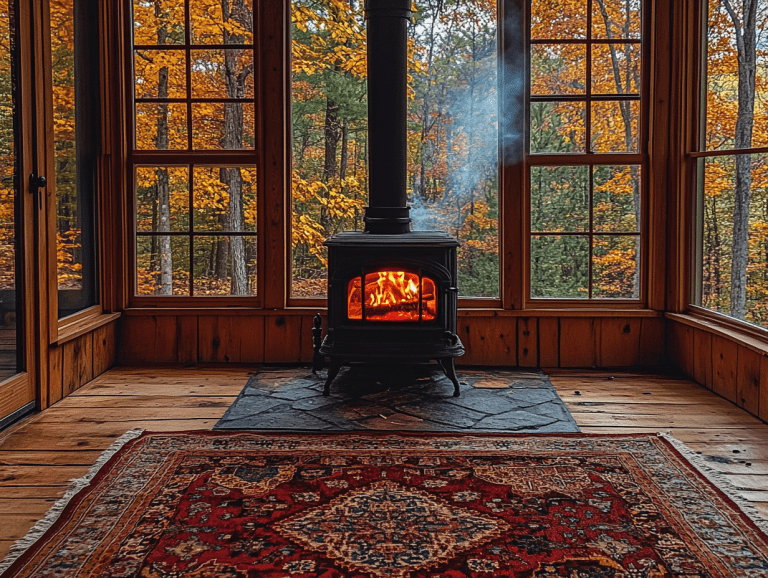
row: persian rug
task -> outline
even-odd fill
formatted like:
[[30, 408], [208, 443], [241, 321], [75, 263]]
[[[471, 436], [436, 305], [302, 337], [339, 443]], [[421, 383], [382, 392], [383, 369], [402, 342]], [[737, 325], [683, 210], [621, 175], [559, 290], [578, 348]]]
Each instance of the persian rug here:
[[678, 442], [664, 437], [643, 435], [605, 436], [569, 434], [522, 435], [401, 433], [396, 435], [361, 433], [303, 435], [247, 432], [191, 432], [183, 433], [136, 433], [99, 471], [94, 470], [56, 520], [34, 529], [28, 541], [37, 540], [28, 550], [13, 549], [1, 577], [148, 577], [453, 578], [481, 577], [536, 578], [755, 578], [768, 576], [768, 538], [765, 524], [710, 481], [703, 465]]
[[435, 363], [384, 367], [371, 364], [357, 364], [343, 369], [332, 384], [330, 396], [322, 396], [325, 374], [313, 375], [308, 368], [265, 367], [252, 376], [240, 394], [213, 429], [222, 430], [348, 431], [355, 430], [384, 431], [455, 431], [549, 433], [579, 432], [579, 428], [546, 375], [539, 371], [463, 368], [459, 372], [461, 395], [453, 398], [453, 385]]

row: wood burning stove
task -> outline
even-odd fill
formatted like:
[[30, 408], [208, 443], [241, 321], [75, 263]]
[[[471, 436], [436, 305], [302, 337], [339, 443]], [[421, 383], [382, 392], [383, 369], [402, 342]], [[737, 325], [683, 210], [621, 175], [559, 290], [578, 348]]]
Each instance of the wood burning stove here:
[[457, 283], [457, 240], [446, 233], [430, 231], [411, 231], [406, 189], [407, 154], [406, 149], [406, 58], [407, 24], [410, 18], [410, 0], [365, 0], [365, 13], [367, 28], [369, 136], [369, 205], [366, 210], [364, 231], [342, 233], [328, 239], [328, 332], [319, 349], [321, 355], [330, 357], [331, 363], [323, 393], [328, 396], [331, 383], [344, 363], [354, 361], [413, 362], [436, 359], [454, 385], [454, 397], [460, 394], [453, 358], [463, 355], [464, 348], [456, 333], [458, 292]]

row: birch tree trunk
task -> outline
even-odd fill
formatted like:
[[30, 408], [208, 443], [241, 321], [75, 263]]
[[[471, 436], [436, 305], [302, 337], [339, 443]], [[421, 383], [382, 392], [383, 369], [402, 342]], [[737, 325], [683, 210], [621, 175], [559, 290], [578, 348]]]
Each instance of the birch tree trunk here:
[[[734, 10], [730, 0], [722, 0], [723, 5], [728, 13], [734, 25], [737, 47], [738, 69], [738, 108], [734, 144], [735, 149], [751, 148], [754, 119], [756, 64], [756, 40], [757, 0], [743, 0], [743, 23]], [[735, 161], [733, 229], [730, 301], [730, 314], [737, 319], [746, 319], [746, 276], [748, 261], [749, 211], [751, 196], [751, 155], [736, 155]]]
[[[164, 168], [156, 168], [156, 196], [158, 209], [157, 232], [170, 232], [170, 195], [168, 170]], [[165, 235], [158, 238], [160, 258], [160, 289], [162, 295], [173, 295], [173, 262], [171, 236]], [[156, 146], [157, 150], [167, 150], [169, 145], [168, 104], [160, 103], [158, 107]], [[168, 67], [162, 67], [158, 74], [158, 98], [168, 98]], [[167, 28], [163, 25], [158, 30], [158, 45], [166, 45], [167, 35]], [[160, 17], [162, 13], [162, 0], [156, 0], [155, 5], [156, 16]]]
[[[226, 220], [228, 231], [239, 232], [244, 230], [243, 184], [241, 170], [236, 167], [220, 168], [220, 180], [227, 186], [229, 194], [229, 206]], [[248, 295], [248, 280], [246, 264], [245, 245], [243, 236], [230, 236], [231, 285], [230, 294], [235, 295]], [[222, 148], [229, 150], [242, 149], [244, 132], [244, 114], [242, 102], [224, 104], [224, 131]], [[239, 70], [236, 51], [226, 50], [225, 55], [225, 78], [228, 98], [245, 98], [245, 82], [253, 70], [252, 63]], [[222, 0], [222, 11], [225, 22], [231, 19], [249, 27], [252, 20], [243, 0]], [[232, 34], [225, 29], [224, 34], [224, 44], [244, 44], [244, 38], [240, 35]]]

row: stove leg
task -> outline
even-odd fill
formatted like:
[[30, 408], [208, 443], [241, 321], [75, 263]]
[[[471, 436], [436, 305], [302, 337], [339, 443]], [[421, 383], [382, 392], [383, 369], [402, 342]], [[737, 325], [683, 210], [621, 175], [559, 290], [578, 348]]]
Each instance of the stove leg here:
[[460, 395], [459, 382], [455, 370], [454, 357], [450, 357], [448, 358], [441, 358], [437, 360], [439, 364], [445, 372], [446, 376], [450, 379], [454, 386], [454, 390], [453, 397], [459, 397]]
[[324, 386], [323, 395], [327, 397], [330, 393], [330, 385], [333, 380], [338, 374], [342, 366], [343, 362], [342, 358], [336, 357], [330, 357], [330, 366], [328, 372], [326, 381]]

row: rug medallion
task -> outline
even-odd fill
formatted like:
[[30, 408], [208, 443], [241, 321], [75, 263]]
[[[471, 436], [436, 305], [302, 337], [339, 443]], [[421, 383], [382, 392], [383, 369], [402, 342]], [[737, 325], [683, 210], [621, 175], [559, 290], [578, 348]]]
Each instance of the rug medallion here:
[[756, 578], [768, 576], [768, 539], [762, 527], [689, 463], [673, 442], [658, 436], [594, 436], [574, 434], [511, 435], [495, 434], [267, 434], [251, 432], [191, 432], [174, 434], [146, 433], [127, 443], [74, 499], [36, 544], [16, 558], [1, 576], [37, 576], [180, 578], [184, 577], [417, 578], [507, 577], [512, 578]]

